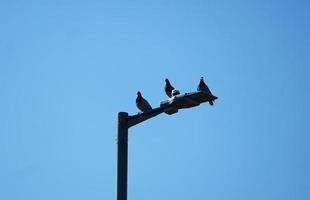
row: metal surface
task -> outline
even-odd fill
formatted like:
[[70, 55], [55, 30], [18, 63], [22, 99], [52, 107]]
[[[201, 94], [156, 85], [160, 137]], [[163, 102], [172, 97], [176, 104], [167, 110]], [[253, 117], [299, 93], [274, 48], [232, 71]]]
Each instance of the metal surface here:
[[128, 128], [140, 123], [146, 120], [156, 116], [157, 115], [162, 113], [163, 111], [164, 113], [164, 108], [160, 107], [153, 109], [149, 111], [142, 113], [141, 113], [131, 116], [128, 117]]
[[172, 97], [167, 100], [161, 102], [160, 105], [164, 110], [165, 113], [170, 115], [175, 113], [178, 112], [179, 109], [182, 109], [194, 107], [199, 105], [204, 102], [208, 102], [213, 101], [218, 98], [217, 97], [210, 94], [203, 92], [200, 91], [196, 92], [187, 93], [176, 95]]
[[129, 114], [125, 112], [119, 112], [118, 115], [118, 122], [117, 145], [117, 196], [116, 200], [127, 200], [127, 192], [128, 164], [128, 130], [130, 127], [140, 123], [146, 120], [156, 116], [164, 111], [164, 109], [159, 107], [151, 110], [147, 112], [141, 113], [131, 116], [127, 115]]
[[118, 124], [117, 145], [117, 200], [127, 200], [127, 183], [128, 155], [128, 124], [127, 126], [128, 113], [124, 112], [120, 112], [119, 114], [118, 112]]

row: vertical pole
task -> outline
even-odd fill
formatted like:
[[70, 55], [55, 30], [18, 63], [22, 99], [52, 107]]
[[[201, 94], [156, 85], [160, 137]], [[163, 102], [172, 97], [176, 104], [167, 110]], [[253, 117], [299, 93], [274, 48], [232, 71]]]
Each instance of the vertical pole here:
[[118, 115], [118, 123], [117, 144], [117, 196], [116, 200], [127, 200], [127, 180], [128, 160], [128, 127], [127, 123], [128, 113], [124, 112], [119, 112]]

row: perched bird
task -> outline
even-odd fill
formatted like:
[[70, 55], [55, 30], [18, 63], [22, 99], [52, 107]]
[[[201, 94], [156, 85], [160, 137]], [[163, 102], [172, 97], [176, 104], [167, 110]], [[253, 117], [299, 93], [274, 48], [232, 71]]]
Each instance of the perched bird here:
[[172, 97], [172, 92], [174, 89], [174, 88], [170, 83], [168, 79], [166, 77], [165, 81], [166, 83], [164, 88], [166, 93], [168, 97]]
[[[207, 85], [205, 84], [203, 76], [202, 78], [201, 76], [199, 84], [197, 88], [198, 91], [201, 91], [213, 96], [213, 95]], [[214, 105], [214, 101], [212, 100], [213, 101], [209, 101], [210, 106], [211, 105]]]
[[145, 112], [151, 110], [152, 110], [152, 109], [151, 105], [147, 102], [147, 100], [143, 98], [140, 91], [138, 91], [137, 94], [136, 100], [136, 104], [137, 108], [143, 112]]

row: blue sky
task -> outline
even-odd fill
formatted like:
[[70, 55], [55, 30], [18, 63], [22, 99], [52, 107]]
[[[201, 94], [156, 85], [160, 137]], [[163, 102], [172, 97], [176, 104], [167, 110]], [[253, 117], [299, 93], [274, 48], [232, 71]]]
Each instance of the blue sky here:
[[200, 77], [204, 76], [207, 83], [214, 94], [219, 97], [214, 107], [205, 104], [189, 110], [182, 110], [174, 116], [162, 115], [130, 129], [129, 142], [129, 166], [128, 199], [143, 200], [174, 199], [185, 200], [189, 199], [246, 200], [296, 199], [301, 200], [310, 199], [310, 146], [309, 126], [310, 44], [310, 3], [306, 1], [86, 1], [0, 1], [0, 94], [0, 199], [9, 200], [115, 199], [116, 161], [116, 116], [119, 111], [138, 113], [134, 102], [138, 89], [154, 108], [166, 98], [163, 88], [165, 78], [169, 78], [174, 86], [182, 92], [195, 91]]

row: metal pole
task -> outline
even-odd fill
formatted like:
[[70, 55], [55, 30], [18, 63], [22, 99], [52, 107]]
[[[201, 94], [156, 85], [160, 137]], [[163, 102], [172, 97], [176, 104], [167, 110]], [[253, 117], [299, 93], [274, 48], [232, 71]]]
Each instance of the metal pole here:
[[127, 180], [128, 160], [128, 113], [124, 112], [119, 112], [118, 115], [118, 124], [117, 145], [117, 196], [116, 200], [127, 200]]

